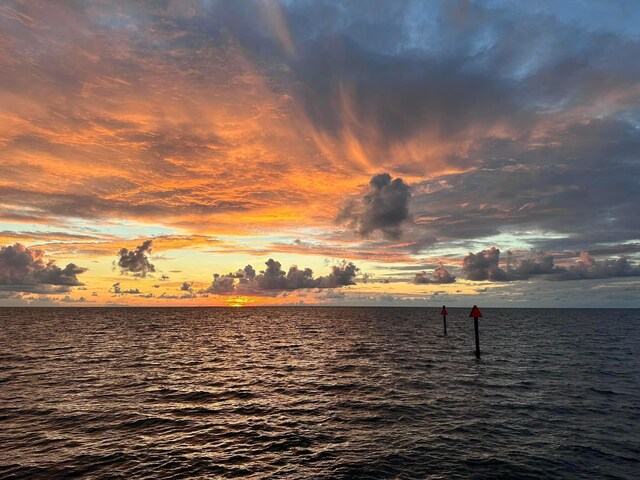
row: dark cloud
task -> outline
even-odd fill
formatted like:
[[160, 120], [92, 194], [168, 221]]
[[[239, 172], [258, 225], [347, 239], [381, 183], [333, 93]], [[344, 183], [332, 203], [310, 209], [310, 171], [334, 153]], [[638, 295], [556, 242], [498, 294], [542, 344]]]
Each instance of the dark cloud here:
[[353, 263], [344, 262], [343, 264], [333, 266], [329, 276], [314, 278], [312, 270], [309, 268], [300, 269], [295, 265], [291, 266], [287, 272], [283, 271], [280, 263], [270, 258], [266, 263], [267, 268], [255, 277], [255, 282], [259, 289], [266, 290], [292, 290], [310, 288], [333, 288], [342, 286], [355, 285], [354, 279], [357, 273], [358, 269]]
[[255, 270], [251, 265], [248, 265], [244, 267], [243, 271], [244, 273], [244, 277], [250, 280], [254, 279], [256, 275], [256, 271]]
[[155, 266], [151, 264], [147, 255], [152, 250], [152, 239], [145, 241], [133, 250], [128, 250], [127, 248], [123, 248], [118, 252], [119, 258], [117, 264], [122, 274], [131, 274], [137, 277], [146, 277], [148, 274], [156, 271]]
[[524, 258], [515, 258], [511, 251], [507, 252], [507, 256], [505, 268], [500, 267], [500, 251], [497, 247], [493, 247], [475, 253], [470, 253], [463, 258], [463, 263], [462, 270], [468, 280], [473, 280], [477, 281], [486, 280], [497, 282], [501, 282], [520, 280], [525, 280], [534, 275], [550, 275], [563, 271], [563, 269], [555, 265], [553, 256], [541, 252]]
[[373, 176], [370, 181], [368, 191], [361, 199], [350, 201], [339, 211], [336, 222], [345, 223], [355, 230], [361, 236], [366, 237], [376, 231], [381, 231], [386, 238], [395, 239], [399, 238], [402, 232], [400, 227], [409, 217], [409, 203], [411, 196], [409, 186], [400, 178], [393, 179], [389, 173], [382, 173]]
[[[219, 281], [223, 282], [222, 277], [226, 278], [235, 279], [239, 280], [239, 283], [243, 284], [247, 284], [254, 280], [256, 276], [256, 272], [251, 265], [247, 265], [242, 269], [238, 269], [235, 273], [231, 273], [220, 276], [221, 280]], [[221, 284], [219, 288], [224, 288]]]
[[312, 288], [313, 274], [312, 269], [306, 268], [301, 270], [295, 265], [290, 267], [288, 273], [281, 269], [281, 263], [270, 258], [266, 263], [267, 268], [257, 276], [257, 284], [261, 289], [268, 290], [286, 290], [298, 288]]
[[594, 119], [579, 125], [562, 125], [547, 134], [544, 144], [527, 145], [516, 142], [491, 142], [484, 151], [489, 158], [482, 169], [415, 185], [413, 200], [415, 221], [425, 227], [415, 235], [434, 234], [441, 241], [464, 239], [474, 240], [503, 233], [529, 232], [529, 238], [524, 238], [531, 246], [549, 251], [568, 250], [578, 251], [608, 249], [613, 245], [635, 244], [640, 236], [640, 219], [635, 213], [635, 207], [640, 201], [640, 190], [636, 187], [640, 177], [640, 131], [637, 127], [640, 117], [635, 113], [628, 117]]
[[353, 263], [345, 261], [338, 265], [332, 266], [329, 275], [315, 278], [310, 268], [300, 268], [296, 265], [292, 265], [287, 271], [283, 270], [280, 262], [270, 259], [265, 263], [266, 269], [257, 274], [250, 264], [243, 269], [236, 272], [222, 275], [214, 274], [213, 283], [206, 289], [199, 293], [211, 293], [218, 294], [278, 291], [318, 288], [337, 288], [351, 285], [355, 285], [355, 278], [359, 270]]
[[224, 275], [216, 274], [213, 275], [213, 283], [205, 290], [201, 293], [225, 294], [234, 292], [235, 288], [235, 276], [232, 274]]
[[343, 286], [356, 285], [354, 280], [359, 270], [353, 263], [344, 261], [339, 265], [334, 265], [330, 274], [326, 277], [321, 277], [317, 279], [319, 289], [320, 288], [331, 288]]
[[440, 265], [434, 269], [431, 275], [427, 274], [426, 271], [419, 272], [414, 275], [413, 283], [420, 284], [443, 284], [454, 283], [456, 279], [455, 275], [451, 274], [443, 265]]
[[490, 249], [481, 251], [475, 254], [471, 252], [463, 258], [463, 263], [462, 270], [468, 280], [483, 281], [481, 280], [500, 281], [506, 281], [507, 277], [504, 271], [499, 266], [500, 250], [495, 247], [491, 247]]
[[195, 298], [197, 298], [198, 294], [198, 292], [194, 291], [193, 288], [193, 282], [188, 282], [184, 281], [180, 289], [181, 292], [186, 292], [181, 295], [180, 294], [180, 299]]
[[582, 252], [579, 259], [576, 264], [560, 270], [548, 278], [552, 280], [570, 280], [599, 279], [619, 277], [635, 277], [640, 276], [640, 265], [633, 264], [629, 261], [628, 257], [622, 256], [616, 259], [605, 259], [599, 261], [595, 259], [587, 252]]
[[640, 243], [628, 243], [624, 244], [620, 244], [604, 246], [599, 248], [589, 250], [590, 254], [595, 256], [604, 255], [618, 255], [633, 254], [640, 253]]
[[539, 275], [546, 279], [559, 281], [566, 280], [601, 279], [619, 277], [631, 277], [640, 276], [640, 266], [630, 262], [628, 257], [622, 256], [616, 259], [595, 260], [587, 251], [580, 253], [580, 258], [575, 265], [564, 266], [556, 265], [553, 256], [542, 252], [534, 253], [524, 258], [515, 258], [512, 253], [508, 252], [505, 267], [500, 267], [500, 250], [494, 247], [487, 250], [483, 250], [475, 254], [471, 253], [464, 257], [462, 269], [468, 280], [486, 280], [498, 282], [525, 280], [533, 276]]
[[548, 254], [540, 253], [534, 257], [513, 259], [513, 255], [508, 250], [507, 257], [506, 275], [510, 279], [516, 280], [519, 279], [526, 279], [533, 275], [548, 275], [556, 273], [563, 269], [555, 265], [555, 261], [553, 256]]
[[292, 265], [286, 273], [281, 267], [280, 263], [270, 258], [266, 263], [267, 268], [261, 272], [256, 277], [256, 283], [260, 289], [267, 290], [295, 290], [303, 288], [333, 288], [351, 285], [355, 285], [355, 278], [359, 269], [352, 262], [344, 262], [339, 265], [335, 265], [331, 267], [331, 273], [325, 277], [313, 278], [313, 271], [309, 268], [300, 269], [297, 265]]
[[121, 286], [120, 282], [116, 282], [116, 283], [112, 285], [111, 289], [109, 291], [117, 295], [134, 294], [138, 295], [142, 292], [137, 288], [133, 289], [129, 289], [123, 290]]
[[77, 277], [88, 270], [71, 263], [62, 268], [58, 267], [53, 260], [46, 260], [44, 249], [31, 248], [18, 243], [13, 245], [0, 247], [0, 290], [5, 291], [26, 292], [46, 294], [55, 293], [62, 293], [70, 291], [71, 287], [84, 285]]
[[354, 41], [346, 31], [333, 36], [323, 35], [306, 49], [302, 50], [303, 54], [292, 66], [294, 76], [305, 88], [299, 88], [300, 100], [315, 127], [339, 141], [346, 130], [362, 149], [370, 162], [377, 166], [388, 164], [396, 149], [402, 151], [408, 145], [422, 145], [425, 151], [421, 154], [406, 149], [408, 158], [394, 158], [398, 171], [410, 173], [424, 172], [429, 167], [428, 160], [437, 168], [441, 169], [447, 161], [458, 166], [472, 165], [472, 159], [451, 152], [445, 158], [431, 157], [421, 136], [427, 136], [435, 143], [445, 143], [454, 140], [474, 142], [469, 131], [474, 128], [481, 134], [488, 134], [492, 126], [501, 124], [511, 112], [513, 125], [522, 124], [530, 115], [516, 105], [516, 85], [499, 75], [491, 74], [478, 65], [471, 66], [465, 62], [467, 52], [441, 52], [444, 58], [439, 58], [424, 51], [397, 51], [392, 55], [385, 55], [367, 43]]

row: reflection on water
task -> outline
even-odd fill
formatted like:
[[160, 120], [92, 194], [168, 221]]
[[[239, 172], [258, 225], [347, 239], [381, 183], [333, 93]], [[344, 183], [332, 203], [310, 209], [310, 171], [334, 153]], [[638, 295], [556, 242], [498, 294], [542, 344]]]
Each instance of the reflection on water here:
[[447, 337], [443, 337], [439, 309], [353, 308], [295, 308], [186, 309], [0, 309], [0, 478], [60, 478], [74, 475], [95, 478], [238, 477], [308, 477], [492, 478], [510, 475], [517, 478], [636, 478], [640, 469], [640, 361], [636, 350], [640, 340], [639, 311], [629, 310], [484, 310], [480, 328], [482, 359], [474, 359], [473, 326], [466, 310], [449, 309]]

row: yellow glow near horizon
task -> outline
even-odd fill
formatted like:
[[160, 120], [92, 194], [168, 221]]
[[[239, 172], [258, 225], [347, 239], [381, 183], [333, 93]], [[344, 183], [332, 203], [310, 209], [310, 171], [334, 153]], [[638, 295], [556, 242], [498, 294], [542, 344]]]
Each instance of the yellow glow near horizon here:
[[249, 303], [253, 301], [250, 297], [242, 296], [234, 296], [226, 299], [225, 301], [227, 305], [227, 306], [234, 307], [242, 307]]

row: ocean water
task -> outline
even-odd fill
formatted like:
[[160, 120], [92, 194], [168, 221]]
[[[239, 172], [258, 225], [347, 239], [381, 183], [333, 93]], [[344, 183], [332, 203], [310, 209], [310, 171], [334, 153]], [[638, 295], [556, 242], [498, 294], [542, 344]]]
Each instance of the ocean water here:
[[459, 478], [640, 478], [640, 310], [484, 309], [480, 325], [481, 360], [474, 357], [473, 320], [468, 318], [469, 309], [449, 309], [448, 335], [444, 337], [439, 309], [428, 308], [52, 309], [0, 309], [0, 478]]

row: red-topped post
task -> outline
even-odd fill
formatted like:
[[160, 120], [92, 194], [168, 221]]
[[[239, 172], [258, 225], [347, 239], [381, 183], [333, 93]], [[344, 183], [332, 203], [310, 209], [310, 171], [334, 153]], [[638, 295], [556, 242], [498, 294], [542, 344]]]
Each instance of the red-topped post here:
[[479, 335], [478, 318], [483, 316], [476, 305], [474, 305], [470, 314], [470, 317], [474, 317], [475, 339], [476, 350], [475, 354], [477, 358], [480, 358]]
[[443, 306], [441, 312], [442, 317], [443, 315], [444, 333], [445, 336], [447, 333], [447, 326], [446, 321], [447, 311], [444, 305]]

